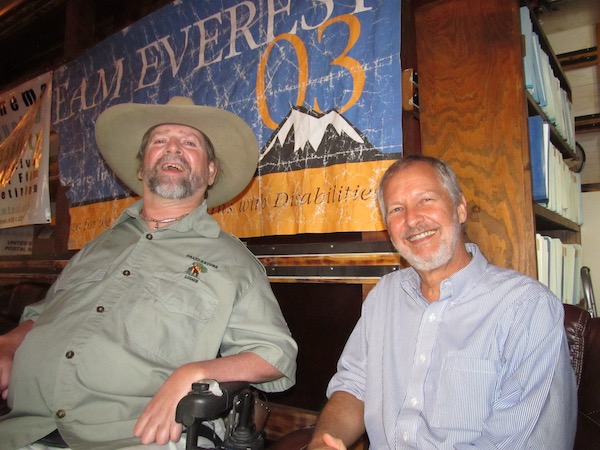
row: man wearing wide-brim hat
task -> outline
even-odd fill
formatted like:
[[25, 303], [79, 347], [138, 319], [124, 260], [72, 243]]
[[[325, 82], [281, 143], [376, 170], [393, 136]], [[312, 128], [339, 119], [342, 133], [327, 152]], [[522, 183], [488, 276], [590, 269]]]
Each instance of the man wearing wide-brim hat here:
[[182, 448], [180, 424], [175, 423], [175, 408], [196, 380], [249, 381], [263, 391], [282, 391], [294, 385], [297, 348], [268, 282], [264, 268], [239, 240], [223, 231], [206, 209], [228, 202], [240, 194], [252, 178], [258, 163], [258, 145], [250, 128], [240, 117], [221, 109], [194, 105], [192, 100], [176, 96], [165, 105], [122, 104], [106, 109], [96, 121], [96, 138], [101, 154], [118, 177], [143, 198], [128, 208], [115, 223], [75, 255], [42, 302], [25, 309], [20, 326], [0, 339], [0, 388], [13, 411], [0, 419], [0, 439], [3, 449], [18, 449], [39, 441], [55, 445], [56, 440], [43, 440], [47, 435], [61, 439], [72, 448], [116, 449], [151, 443], [154, 448]]

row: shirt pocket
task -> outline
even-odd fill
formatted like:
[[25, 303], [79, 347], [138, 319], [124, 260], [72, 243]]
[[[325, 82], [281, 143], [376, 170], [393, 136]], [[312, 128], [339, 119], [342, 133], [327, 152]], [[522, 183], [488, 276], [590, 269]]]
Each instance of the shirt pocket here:
[[53, 287], [54, 293], [51, 300], [44, 305], [44, 312], [48, 314], [54, 321], [72, 313], [83, 306], [86, 303], [78, 300], [87, 294], [90, 288], [94, 286], [105, 278], [109, 268], [109, 264], [101, 265], [95, 265], [93, 271], [87, 264], [78, 265], [76, 264], [71, 267], [57, 279]]
[[125, 320], [125, 327], [128, 338], [136, 347], [148, 353], [154, 358], [166, 362], [174, 368], [200, 358], [215, 358], [217, 350], [206, 349], [200, 338], [200, 333], [206, 333], [206, 329], [218, 303], [218, 299], [209, 292], [180, 284], [172, 280], [154, 278], [143, 289], [139, 296], [134, 302]]
[[432, 421], [432, 425], [439, 428], [472, 431], [481, 431], [485, 421], [490, 415], [500, 367], [499, 362], [488, 360], [447, 357], [444, 362], [438, 385], [434, 412]]

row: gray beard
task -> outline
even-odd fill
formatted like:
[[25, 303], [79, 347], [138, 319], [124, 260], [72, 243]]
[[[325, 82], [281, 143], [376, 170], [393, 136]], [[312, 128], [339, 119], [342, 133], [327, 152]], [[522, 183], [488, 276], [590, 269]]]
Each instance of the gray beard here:
[[205, 180], [203, 175], [199, 175], [191, 172], [189, 165], [181, 158], [176, 158], [178, 162], [186, 166], [190, 172], [190, 176], [185, 178], [180, 178], [174, 181], [168, 176], [162, 177], [159, 173], [157, 168], [166, 160], [166, 156], [157, 161], [152, 169], [143, 172], [143, 176], [148, 176], [148, 187], [151, 192], [163, 198], [174, 200], [187, 198], [195, 194], [203, 184]]
[[[455, 213], [454, 217], [455, 221], [454, 228], [451, 235], [449, 236], [450, 240], [449, 242], [444, 242], [442, 246], [434, 256], [430, 259], [426, 260], [417, 256], [410, 252], [403, 252], [405, 253], [400, 255], [405, 258], [414, 269], [424, 271], [429, 271], [437, 269], [448, 262], [453, 256], [458, 244], [462, 232], [462, 228], [460, 224], [458, 224], [458, 217]], [[396, 247], [397, 251], [400, 253], [399, 248]]]
[[180, 179], [175, 183], [163, 181], [160, 176], [153, 174], [148, 178], [148, 187], [151, 192], [165, 199], [182, 199], [190, 197], [199, 187], [197, 183], [193, 183], [191, 179], [187, 178]]

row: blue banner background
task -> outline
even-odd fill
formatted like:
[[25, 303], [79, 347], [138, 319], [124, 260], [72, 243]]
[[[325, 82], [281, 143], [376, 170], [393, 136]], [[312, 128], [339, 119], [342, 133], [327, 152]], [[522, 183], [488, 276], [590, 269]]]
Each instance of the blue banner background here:
[[[364, 134], [372, 145], [383, 153], [401, 153], [400, 1], [335, 1], [330, 4], [322, 1], [215, 1], [181, 0], [168, 5], [95, 46], [84, 55], [54, 71], [53, 124], [60, 137], [60, 170], [62, 183], [71, 186], [68, 196], [73, 206], [126, 197], [130, 194], [105, 165], [96, 148], [93, 125], [100, 112], [112, 105], [125, 102], [165, 103], [174, 95], [191, 96], [196, 103], [220, 107], [239, 114], [254, 130], [262, 149], [275, 130], [263, 121], [256, 92], [257, 78], [262, 77], [265, 86], [264, 101], [270, 117], [278, 125], [295, 105], [314, 111], [316, 98], [321, 111], [340, 110], [355, 93], [359, 95], [349, 109], [341, 112], [345, 119]], [[356, 80], [347, 63], [331, 64], [342, 53], [350, 63], [357, 62], [365, 77], [364, 87], [358, 92]], [[351, 43], [347, 16], [354, 16], [360, 24], [356, 43]], [[265, 71], [259, 72], [260, 61], [269, 48]], [[306, 86], [299, 86], [299, 75], [304, 70], [308, 78]], [[232, 18], [238, 31], [232, 39]], [[207, 39], [200, 37], [203, 23]], [[307, 58], [298, 57], [305, 49]], [[322, 24], [321, 39], [317, 27]], [[279, 37], [271, 48], [270, 43]]]

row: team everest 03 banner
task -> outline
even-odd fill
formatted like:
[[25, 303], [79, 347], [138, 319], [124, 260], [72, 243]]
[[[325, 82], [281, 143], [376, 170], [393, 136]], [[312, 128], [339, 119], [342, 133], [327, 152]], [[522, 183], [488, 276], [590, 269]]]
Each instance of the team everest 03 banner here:
[[212, 209], [211, 214], [226, 230], [242, 238], [272, 235], [384, 230], [376, 199], [377, 182], [384, 170], [402, 154], [400, 38], [400, 1], [368, 0], [224, 0], [220, 1], [178, 0], [130, 26], [54, 72], [53, 123], [59, 135], [61, 183], [70, 185], [71, 219], [70, 248], [78, 248], [113, 222], [123, 208], [135, 200], [132, 193], [114, 176], [97, 151], [93, 132], [95, 119], [106, 107], [123, 102], [165, 103], [173, 96], [190, 96], [196, 103], [224, 108], [241, 116], [253, 129], [261, 146], [258, 172], [247, 190], [231, 203]]

